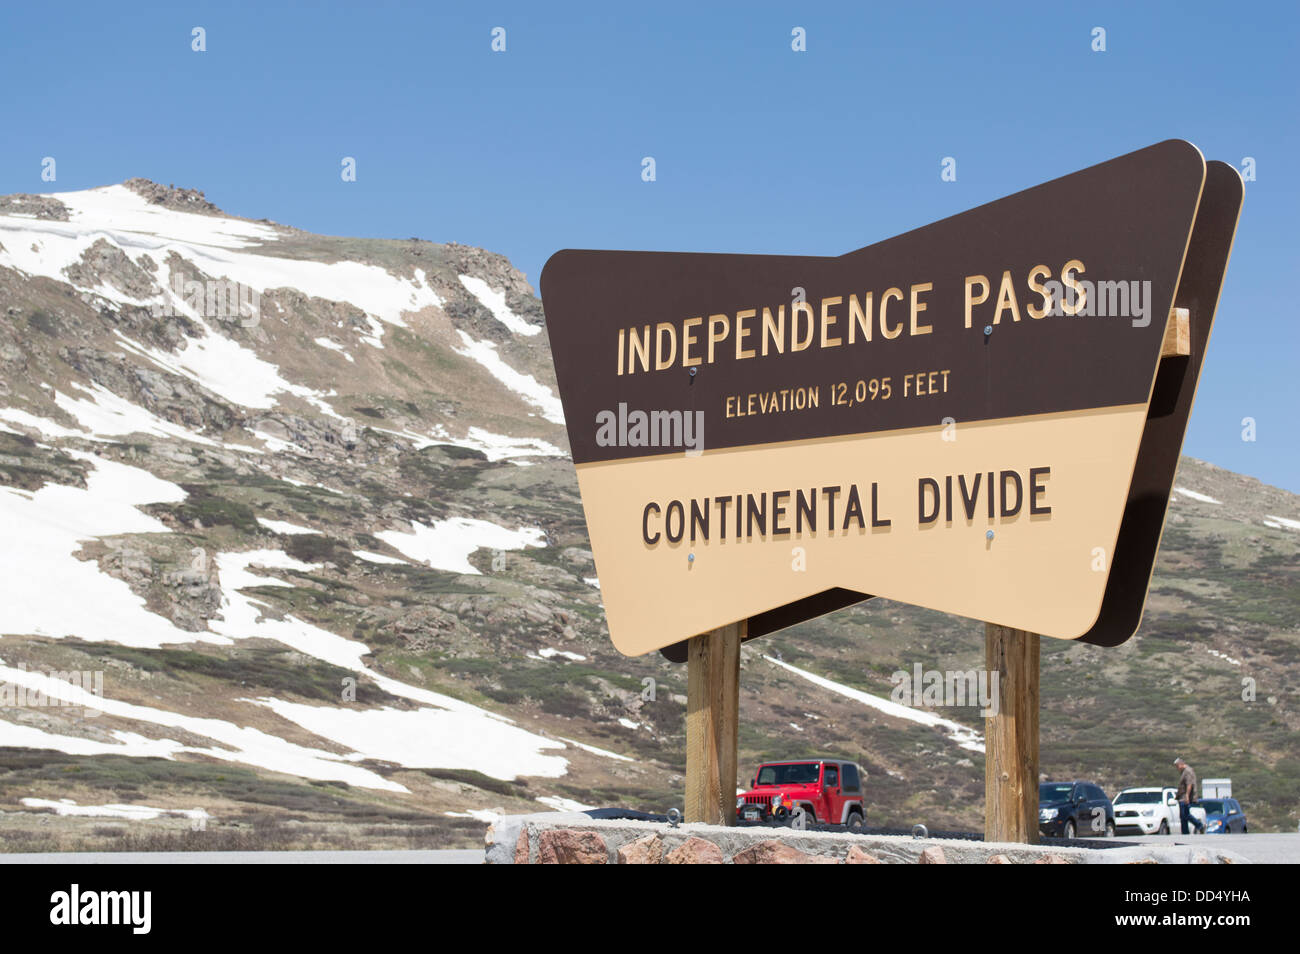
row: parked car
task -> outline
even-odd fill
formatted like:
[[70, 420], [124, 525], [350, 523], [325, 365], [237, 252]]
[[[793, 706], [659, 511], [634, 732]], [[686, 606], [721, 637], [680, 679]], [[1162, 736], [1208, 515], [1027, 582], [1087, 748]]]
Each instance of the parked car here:
[[762, 763], [751, 780], [750, 789], [737, 797], [737, 814], [740, 821], [784, 820], [790, 818], [796, 808], [803, 808], [807, 823], [843, 824], [855, 828], [864, 825], [863, 781], [865, 775], [856, 763], [831, 758], [798, 761]]
[[1247, 818], [1239, 803], [1233, 798], [1224, 798], [1208, 799], [1202, 798], [1199, 803], [1206, 813], [1205, 821], [1207, 833], [1246, 833], [1248, 829]]
[[1092, 836], [1112, 837], [1115, 833], [1115, 818], [1113, 805], [1102, 789], [1094, 783], [1083, 781], [1067, 782], [1043, 782], [1039, 788], [1040, 801], [1039, 822], [1040, 831], [1044, 836], [1070, 838]]
[[[1113, 805], [1116, 831], [1121, 834], [1157, 834], [1167, 835], [1175, 831], [1181, 831], [1181, 819], [1176, 790], [1172, 787], [1137, 787], [1121, 790], [1113, 800]], [[1194, 805], [1190, 814], [1204, 824], [1206, 816], [1205, 809]]]

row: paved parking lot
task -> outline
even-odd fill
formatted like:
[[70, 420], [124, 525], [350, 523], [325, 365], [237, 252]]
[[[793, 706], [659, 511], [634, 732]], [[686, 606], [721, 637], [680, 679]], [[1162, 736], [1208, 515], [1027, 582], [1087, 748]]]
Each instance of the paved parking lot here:
[[1300, 863], [1300, 833], [1251, 833], [1242, 834], [1182, 835], [1121, 836], [1116, 839], [1124, 842], [1166, 845], [1181, 844], [1211, 848], [1222, 847], [1242, 855], [1256, 863]]

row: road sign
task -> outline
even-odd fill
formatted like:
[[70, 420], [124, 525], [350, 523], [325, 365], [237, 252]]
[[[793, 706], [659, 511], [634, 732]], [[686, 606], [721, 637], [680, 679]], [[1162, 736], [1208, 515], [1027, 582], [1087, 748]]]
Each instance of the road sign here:
[[612, 640], [624, 654], [641, 654], [747, 618], [750, 638], [873, 595], [1046, 635], [1113, 645], [1129, 638], [1139, 622], [1170, 490], [1241, 202], [1242, 182], [1232, 166], [1206, 162], [1192, 144], [1172, 139], [839, 257], [565, 250], [551, 256], [540, 284], [560, 391]]

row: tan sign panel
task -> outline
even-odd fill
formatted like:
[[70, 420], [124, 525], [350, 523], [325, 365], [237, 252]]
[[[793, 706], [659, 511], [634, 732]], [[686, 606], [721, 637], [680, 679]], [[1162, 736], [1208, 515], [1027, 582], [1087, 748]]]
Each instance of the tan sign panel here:
[[[1063, 638], [1120, 643], [1138, 621], [1163, 515], [1242, 195], [1232, 167], [1206, 163], [1193, 145], [1171, 140], [837, 258], [583, 251], [560, 251], [548, 262], [540, 282], [556, 369], [610, 631], [617, 648], [634, 656], [731, 622], [749, 618], [751, 636], [875, 595]], [[1179, 356], [1160, 358], [1174, 305], [1188, 312], [1170, 337]], [[1203, 259], [1196, 283], [1179, 283], [1189, 246]]]

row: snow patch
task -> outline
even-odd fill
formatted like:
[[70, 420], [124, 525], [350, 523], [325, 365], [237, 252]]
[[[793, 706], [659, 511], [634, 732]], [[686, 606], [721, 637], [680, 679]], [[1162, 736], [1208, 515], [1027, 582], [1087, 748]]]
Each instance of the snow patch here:
[[169, 239], [225, 248], [241, 248], [279, 239], [279, 233], [272, 227], [222, 216], [185, 212], [153, 204], [137, 193], [121, 184], [93, 189], [48, 195], [64, 204], [69, 209], [69, 222], [55, 224], [74, 227], [82, 232], [117, 234]]
[[40, 417], [18, 408], [0, 408], [0, 419], [40, 432], [43, 437], [61, 438], [77, 438], [86, 439], [87, 435], [82, 431], [71, 429], [45, 418]]
[[459, 280], [489, 312], [508, 329], [516, 334], [530, 336], [540, 333], [541, 327], [530, 324], [521, 317], [512, 312], [506, 304], [504, 291], [495, 291], [483, 280], [469, 275], [460, 275]]
[[985, 749], [981, 733], [963, 724], [881, 698], [816, 675], [764, 654], [765, 660], [819, 686], [871, 707], [887, 715], [944, 730], [950, 739], [962, 748], [983, 753]]
[[342, 345], [328, 338], [322, 337], [318, 337], [313, 340], [316, 345], [324, 348], [341, 353], [346, 360], [355, 363], [355, 359], [350, 355]]
[[632, 758], [585, 743], [570, 739], [561, 737], [561, 741], [578, 748], [584, 751], [604, 757], [626, 762], [634, 762]]
[[55, 392], [55, 403], [76, 420], [80, 430], [72, 429], [16, 408], [0, 408], [0, 419], [38, 430], [43, 436], [100, 440], [137, 433], [177, 439], [213, 447], [223, 446], [220, 442], [158, 417], [151, 412], [120, 397], [101, 385], [94, 383], [88, 388], [76, 382], [70, 385], [88, 396], [83, 398]]
[[551, 390], [531, 376], [517, 371], [506, 363], [498, 353], [496, 344], [489, 341], [477, 341], [464, 332], [457, 330], [464, 348], [454, 350], [459, 354], [479, 363], [501, 383], [528, 403], [538, 408], [546, 420], [559, 424], [564, 424], [562, 404]]
[[171, 759], [184, 748], [180, 743], [165, 739], [151, 739], [138, 734], [119, 730], [110, 733], [115, 742], [105, 742], [93, 739], [57, 734], [33, 726], [16, 724], [0, 719], [0, 746], [17, 748], [46, 749], [72, 755], [99, 755], [104, 754]]
[[538, 655], [545, 659], [549, 659], [558, 657], [566, 659], [570, 661], [581, 662], [586, 661], [587, 657], [573, 652], [554, 649], [549, 647], [538, 650]]
[[[224, 720], [189, 716], [156, 708], [131, 704], [106, 696], [96, 703], [105, 715], [180, 730], [216, 742], [212, 747], [179, 746], [174, 742], [169, 758], [182, 752], [203, 755], [224, 761], [242, 763], [311, 779], [340, 781], [361, 787], [406, 793], [405, 788], [371, 771], [347, 763], [346, 757], [288, 742], [255, 728], [238, 726]], [[68, 699], [77, 687], [41, 674], [0, 665], [0, 680], [39, 689], [51, 698]]]
[[287, 535], [319, 534], [320, 531], [296, 525], [291, 523], [257, 517], [257, 521], [261, 526], [278, 534]]
[[521, 458], [537, 456], [552, 457], [565, 457], [564, 452], [548, 442], [538, 438], [515, 438], [496, 434], [475, 426], [470, 427], [465, 438], [453, 438], [443, 425], [436, 425], [430, 434], [422, 434], [406, 429], [399, 431], [367, 425], [370, 429], [391, 435], [411, 442], [417, 451], [435, 445], [448, 445], [482, 452], [490, 462], [509, 460], [519, 463]]
[[472, 809], [464, 812], [444, 811], [444, 815], [450, 817], [473, 818], [479, 821], [492, 824], [499, 820], [501, 816], [498, 812], [490, 810]]
[[[289, 287], [309, 296], [350, 304], [390, 325], [405, 327], [401, 313], [443, 304], [420, 268], [413, 271], [414, 279], [399, 277], [379, 266], [350, 261], [326, 263], [240, 250], [278, 241], [280, 233], [272, 227], [223, 217], [176, 211], [152, 204], [125, 186], [117, 185], [77, 192], [51, 194], [70, 209], [68, 223], [0, 216], [0, 235], [5, 247], [0, 263], [67, 283], [63, 269], [79, 261], [87, 248], [102, 238], [115, 245], [136, 262], [146, 253], [161, 267], [156, 279], [163, 289], [169, 288], [166, 261], [173, 251], [199, 271], [215, 279], [228, 279], [261, 291]], [[134, 302], [113, 289], [94, 289], [107, 297]]]
[[1214, 504], [1221, 504], [1222, 502], [1207, 495], [1183, 488], [1175, 487], [1174, 492], [1194, 500], [1205, 503]]
[[519, 775], [557, 777], [566, 773], [567, 759], [544, 754], [542, 750], [563, 748], [562, 743], [528, 732], [511, 724], [483, 718], [483, 711], [468, 707], [456, 710], [428, 708], [409, 710], [318, 706], [261, 698], [255, 701], [322, 738], [329, 739], [370, 759], [391, 762], [410, 768], [445, 768], [477, 771], [494, 778], [509, 780]]
[[466, 437], [457, 442], [461, 446], [482, 451], [490, 461], [533, 456], [566, 457], [565, 453], [556, 446], [538, 438], [515, 438], [496, 434], [475, 426], [471, 426]]
[[415, 561], [448, 572], [470, 575], [482, 575], [469, 561], [469, 556], [478, 549], [513, 550], [545, 546], [545, 534], [538, 528], [508, 529], [487, 521], [470, 518], [450, 518], [427, 525], [412, 521], [412, 532], [382, 531], [373, 535]]
[[574, 800], [557, 796], [543, 796], [536, 799], [536, 801], [549, 807], [557, 811], [566, 812], [583, 812], [588, 810], [593, 806], [587, 806]]
[[559, 747], [557, 743], [518, 728], [511, 720], [457, 699], [403, 683], [367, 668], [363, 658], [372, 652], [366, 644], [326, 631], [288, 614], [278, 621], [263, 615], [263, 606], [241, 590], [247, 587], [292, 585], [264, 573], [278, 569], [303, 572], [317, 568], [277, 551], [262, 550], [243, 553], [220, 553], [216, 559], [223, 588], [222, 621], [212, 621], [212, 627], [233, 638], [261, 637], [276, 640], [300, 652], [371, 678], [384, 692], [420, 703], [418, 710], [364, 710], [353, 707], [310, 706], [270, 699], [251, 700], [318, 734], [357, 751], [356, 757], [398, 762], [407, 767], [471, 768], [503, 779], [529, 773], [554, 777], [565, 774], [567, 762], [562, 757], [543, 755], [541, 750]]
[[187, 497], [182, 489], [143, 470], [79, 451], [64, 449], [69, 456], [93, 463], [85, 489], [49, 483], [30, 495], [0, 487], [0, 525], [4, 525], [8, 543], [0, 548], [0, 580], [4, 581], [4, 598], [0, 600], [0, 634], [28, 634], [60, 638], [74, 636], [93, 641], [116, 641], [125, 646], [155, 648], [168, 644], [199, 641], [228, 643], [223, 636], [182, 631], [166, 619], [147, 610], [144, 599], [133, 592], [124, 581], [100, 572], [96, 563], [74, 557], [84, 541], [98, 537], [138, 533], [171, 533], [166, 525], [136, 509], [144, 503], [178, 503]]
[[253, 409], [267, 410], [275, 406], [277, 394], [286, 393], [307, 399], [321, 396], [311, 389], [293, 384], [281, 376], [277, 366], [260, 358], [256, 353], [213, 329], [192, 311], [189, 317], [205, 329], [202, 337], [184, 339], [185, 347], [173, 353], [140, 344], [116, 329], [114, 333], [125, 350], [149, 361], [164, 370], [182, 377], [234, 404]]
[[1207, 652], [1211, 655], [1221, 659], [1236, 667], [1241, 665], [1241, 661], [1233, 658], [1222, 652], [1212, 649], [1207, 649]]
[[151, 820], [165, 815], [184, 817], [196, 820], [205, 820], [213, 817], [202, 808], [190, 809], [167, 809], [131, 804], [79, 805], [72, 799], [51, 800], [31, 797], [25, 797], [20, 800], [23, 805], [32, 808], [50, 808], [58, 815], [77, 817], [102, 817], [132, 820]]
[[136, 433], [142, 433], [174, 438], [213, 447], [221, 447], [221, 443], [158, 417], [151, 412], [124, 399], [95, 382], [88, 389], [75, 381], [71, 386], [87, 394], [88, 398], [78, 398], [56, 393], [55, 402], [60, 408], [73, 416], [81, 427], [97, 437], [112, 437]]
[[352, 551], [353, 555], [367, 562], [379, 564], [387, 564], [408, 565], [408, 561], [383, 554], [380, 554], [367, 551]]

